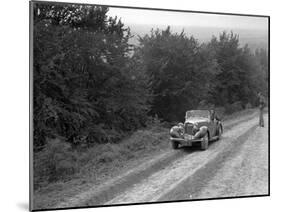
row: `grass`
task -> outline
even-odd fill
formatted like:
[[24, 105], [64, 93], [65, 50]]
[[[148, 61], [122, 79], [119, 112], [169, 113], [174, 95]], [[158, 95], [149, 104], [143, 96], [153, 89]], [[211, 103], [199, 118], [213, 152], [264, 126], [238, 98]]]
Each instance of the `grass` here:
[[[139, 164], [140, 159], [144, 160], [148, 157], [153, 156], [155, 153], [169, 148], [168, 139], [169, 133], [169, 129], [161, 126], [150, 126], [150, 128], [142, 129], [138, 130], [130, 136], [118, 143], [99, 144], [84, 151], [73, 153], [75, 160], [71, 163], [73, 167], [79, 167], [76, 171], [76, 173], [71, 175], [66, 178], [60, 178], [57, 180], [52, 182], [42, 181], [40, 186], [38, 186], [35, 192], [35, 203], [34, 201], [35, 208], [45, 208], [52, 207], [59, 202], [79, 193], [90, 186], [98, 185], [116, 175], [120, 174], [124, 171], [134, 167]], [[38, 180], [42, 180], [39, 177]]]

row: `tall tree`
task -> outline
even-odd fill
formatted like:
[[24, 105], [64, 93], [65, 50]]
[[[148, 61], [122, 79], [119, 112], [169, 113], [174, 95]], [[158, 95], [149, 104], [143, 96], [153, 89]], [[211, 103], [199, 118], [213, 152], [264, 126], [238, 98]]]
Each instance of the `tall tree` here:
[[179, 34], [171, 32], [170, 27], [167, 27], [167, 29], [162, 31], [158, 30], [152, 30], [150, 35], [146, 35], [140, 39], [140, 52], [143, 58], [144, 67], [149, 77], [150, 75], [153, 94], [152, 108], [151, 113], [156, 114], [160, 117], [169, 121], [182, 119], [183, 115], [186, 110], [197, 107], [198, 103], [207, 96], [210, 83], [217, 71], [215, 62], [210, 53], [204, 46], [200, 46], [196, 39], [192, 37], [187, 37], [184, 32]]
[[108, 8], [100, 6], [61, 4], [36, 3], [34, 9], [34, 128], [35, 148], [43, 146], [47, 138], [59, 137], [73, 143], [107, 142], [116, 140], [125, 132], [134, 129], [142, 124], [146, 110], [146, 97], [139, 99], [138, 86], [130, 77], [128, 66], [131, 47], [128, 43], [130, 36], [130, 31], [117, 17], [113, 18], [107, 16]]
[[228, 103], [233, 103], [239, 100], [239, 97], [237, 91], [239, 89], [240, 85], [239, 75], [241, 75], [243, 71], [238, 66], [237, 62], [238, 58], [241, 54], [242, 50], [239, 47], [239, 36], [231, 32], [230, 34], [223, 32], [219, 37], [219, 39], [213, 37], [209, 45], [215, 52], [215, 57], [219, 66], [220, 72], [216, 77], [216, 86], [213, 95], [214, 100], [216, 105], [224, 106]]
[[260, 54], [257, 50], [255, 56], [248, 46], [241, 47], [239, 43], [239, 36], [230, 31], [230, 33], [224, 32], [218, 37], [220, 38], [213, 37], [208, 46], [215, 52], [215, 57], [219, 66], [220, 72], [216, 77], [215, 84], [215, 88], [211, 92], [211, 98], [216, 105], [225, 106], [238, 103], [241, 107], [245, 107], [249, 103], [254, 105], [257, 97], [257, 93], [262, 90], [266, 90], [266, 75], [262, 63], [266, 64], [266, 62], [256, 56]]

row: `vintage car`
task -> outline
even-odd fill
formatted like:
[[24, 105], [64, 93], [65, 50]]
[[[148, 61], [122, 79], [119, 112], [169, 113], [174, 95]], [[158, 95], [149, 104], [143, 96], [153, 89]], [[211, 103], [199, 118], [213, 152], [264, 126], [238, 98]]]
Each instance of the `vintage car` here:
[[223, 132], [223, 128], [222, 124], [220, 120], [217, 116], [214, 110], [191, 110], [186, 112], [185, 120], [184, 124], [180, 124], [172, 128], [170, 132], [171, 138], [170, 136], [171, 145], [173, 149], [178, 149], [179, 145], [186, 146], [192, 146], [192, 143], [199, 142], [202, 150], [207, 150], [209, 143], [209, 141], [221, 139], [220, 138]]

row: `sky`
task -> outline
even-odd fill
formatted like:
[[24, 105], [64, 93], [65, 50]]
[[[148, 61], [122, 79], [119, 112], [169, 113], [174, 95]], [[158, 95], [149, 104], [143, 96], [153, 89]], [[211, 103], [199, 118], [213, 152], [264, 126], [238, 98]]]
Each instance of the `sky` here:
[[107, 15], [120, 18], [125, 25], [129, 26], [133, 24], [138, 24], [145, 25], [147, 24], [156, 26], [161, 25], [173, 25], [189, 27], [211, 27], [228, 28], [226, 29], [233, 28], [247, 29], [250, 30], [267, 30], [268, 26], [268, 22], [267, 18], [259, 17], [242, 16], [232, 15], [227, 15], [205, 14], [200, 13], [180, 12], [150, 10], [134, 9], [118, 8], [112, 8], [111, 6]]

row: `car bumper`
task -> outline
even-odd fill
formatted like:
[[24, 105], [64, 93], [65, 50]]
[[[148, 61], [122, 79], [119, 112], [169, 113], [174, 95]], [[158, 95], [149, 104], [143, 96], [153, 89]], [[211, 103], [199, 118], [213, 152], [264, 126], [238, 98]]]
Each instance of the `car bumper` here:
[[172, 141], [175, 141], [182, 145], [187, 146], [192, 146], [192, 143], [201, 142], [203, 141], [203, 138], [194, 138], [194, 136], [192, 136], [188, 138], [187, 137], [183, 138], [178, 138], [170, 137], [171, 142]]

